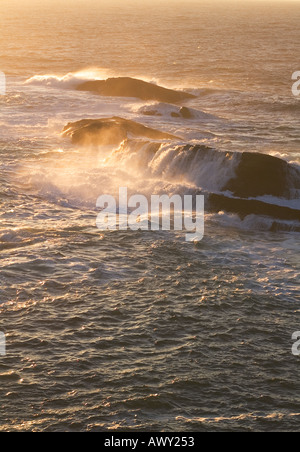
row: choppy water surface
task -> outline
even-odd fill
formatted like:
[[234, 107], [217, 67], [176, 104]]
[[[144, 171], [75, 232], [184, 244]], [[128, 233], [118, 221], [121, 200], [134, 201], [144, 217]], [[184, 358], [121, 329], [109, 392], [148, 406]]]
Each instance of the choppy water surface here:
[[[16, 11], [16, 2], [8, 2], [0, 19], [3, 45], [0, 70], [7, 72], [8, 94], [0, 99], [0, 331], [6, 332], [7, 356], [0, 358], [0, 430], [40, 431], [124, 431], [298, 430], [300, 411], [298, 372], [299, 360], [291, 354], [291, 334], [299, 329], [299, 224], [295, 221], [278, 221], [266, 216], [249, 215], [243, 218], [228, 212], [207, 212], [205, 238], [198, 244], [187, 243], [182, 232], [101, 232], [95, 227], [97, 197], [104, 193], [116, 194], [119, 186], [127, 186], [132, 193], [154, 194], [195, 193], [202, 189], [216, 191], [227, 174], [219, 160], [197, 160], [192, 170], [181, 150], [185, 144], [206, 146], [221, 152], [251, 151], [275, 155], [299, 168], [299, 100], [291, 95], [291, 74], [297, 70], [300, 8], [294, 3], [212, 7], [208, 2], [166, 2], [123, 5], [79, 2], [76, 8], [51, 2], [51, 6], [39, 6], [33, 1]], [[149, 159], [146, 147], [141, 154], [131, 142], [119, 150], [78, 148], [59, 135], [67, 122], [87, 118], [105, 118], [115, 114], [182, 137], [180, 143], [165, 146], [155, 160]], [[75, 81], [117, 75], [127, 75], [154, 81], [173, 88], [184, 88], [198, 96], [187, 104], [199, 113], [192, 121], [171, 117], [170, 106], [129, 99], [105, 98], [74, 90]], [[300, 209], [297, 192], [292, 200], [268, 198], [268, 202]], [[148, 108], [157, 110], [159, 116], [144, 116]]]

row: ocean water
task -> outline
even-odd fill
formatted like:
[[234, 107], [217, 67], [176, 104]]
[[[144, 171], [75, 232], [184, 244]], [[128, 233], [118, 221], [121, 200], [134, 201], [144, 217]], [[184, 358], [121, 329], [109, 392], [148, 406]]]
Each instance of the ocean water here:
[[[298, 431], [300, 416], [299, 358], [292, 355], [292, 333], [299, 330], [300, 210], [299, 183], [300, 147], [300, 101], [291, 92], [293, 72], [299, 70], [300, 3], [285, 1], [216, 2], [167, 0], [134, 2], [100, 1], [5, 1], [1, 1], [1, 42], [0, 69], [7, 75], [7, 92], [0, 100], [0, 330], [6, 334], [7, 356], [0, 356], [0, 431]], [[249, 196], [256, 203], [293, 209], [295, 219], [211, 209], [206, 211], [204, 240], [196, 244], [186, 243], [183, 232], [99, 231], [96, 227], [96, 200], [102, 193], [116, 195], [120, 186], [126, 186], [131, 193], [162, 194], [212, 193], [224, 196], [224, 186], [237, 173], [241, 151], [279, 157], [289, 168], [286, 197], [273, 194]], [[151, 145], [130, 140], [117, 147], [77, 147], [60, 133], [69, 121], [118, 116], [179, 136], [178, 143], [163, 143], [153, 158]], [[179, 107], [136, 99], [104, 97], [74, 89], [81, 81], [128, 75], [196, 95], [184, 104], [194, 111], [194, 119], [175, 118], [171, 114]]]

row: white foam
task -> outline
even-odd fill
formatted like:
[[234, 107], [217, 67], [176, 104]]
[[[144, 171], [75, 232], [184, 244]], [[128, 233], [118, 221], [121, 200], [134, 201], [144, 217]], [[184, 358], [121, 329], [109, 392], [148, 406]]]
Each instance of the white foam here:
[[212, 191], [220, 191], [226, 184], [229, 180], [235, 176], [235, 169], [240, 158], [240, 154], [230, 154], [203, 148], [194, 153], [194, 157], [191, 157], [192, 149], [179, 145], [163, 145], [155, 155], [150, 164], [151, 169], [154, 174], [159, 174], [186, 180], [195, 185], [196, 187]]
[[86, 81], [93, 80], [103, 80], [107, 78], [109, 74], [108, 69], [93, 68], [86, 69], [73, 73], [71, 72], [67, 74], [62, 76], [51, 74], [40, 75], [36, 75], [26, 80], [25, 84], [41, 85], [56, 88], [73, 89], [79, 84]]

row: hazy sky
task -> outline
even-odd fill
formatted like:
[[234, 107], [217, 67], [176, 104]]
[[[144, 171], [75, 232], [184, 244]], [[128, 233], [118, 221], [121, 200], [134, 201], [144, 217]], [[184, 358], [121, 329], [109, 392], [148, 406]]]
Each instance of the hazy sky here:
[[[282, 3], [286, 4], [290, 2], [300, 2], [300, 0], [151, 0], [152, 1], [157, 1], [160, 3], [169, 3], [173, 2], [178, 3], [185, 3], [189, 2], [198, 3], [222, 3], [226, 2], [240, 4], [245, 4], [246, 2], [259, 3]], [[131, 3], [138, 2], [141, 6], [145, 2], [149, 2], [150, 0], [63, 0], [74, 4], [75, 2], [86, 3], [88, 2], [93, 3], [103, 4], [108, 3]], [[41, 4], [39, 5], [46, 4], [61, 3], [61, 0], [0, 0], [0, 5], [4, 5], [6, 3], [17, 3], [21, 5], [25, 5], [30, 3]]]

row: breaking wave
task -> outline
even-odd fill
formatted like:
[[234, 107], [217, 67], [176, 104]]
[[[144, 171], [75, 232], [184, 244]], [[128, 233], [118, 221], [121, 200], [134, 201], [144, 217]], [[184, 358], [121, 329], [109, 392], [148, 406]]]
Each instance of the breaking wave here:
[[75, 89], [78, 84], [86, 82], [92, 80], [103, 80], [110, 74], [106, 69], [94, 68], [86, 69], [76, 72], [71, 72], [67, 74], [61, 76], [52, 74], [35, 75], [26, 80], [25, 83], [27, 85], [38, 85], [61, 89]]
[[237, 214], [242, 218], [252, 215], [266, 216], [280, 220], [300, 222], [300, 169], [298, 165], [289, 163], [282, 159], [268, 155], [255, 153], [222, 152], [202, 145], [194, 145], [145, 143], [132, 140], [125, 142], [106, 159], [106, 165], [116, 163], [125, 169], [129, 167], [133, 169], [146, 172], [147, 176], [167, 181], [176, 181], [182, 183], [187, 189], [202, 192], [207, 195], [207, 206], [210, 211], [224, 211]]
[[139, 193], [149, 197], [153, 194], [183, 195], [188, 194], [204, 194], [206, 198], [206, 212], [212, 219], [228, 225], [235, 223], [237, 227], [269, 230], [300, 231], [300, 166], [269, 155], [253, 153], [224, 152], [202, 145], [175, 143], [164, 143], [134, 139], [127, 139], [118, 147], [109, 146], [96, 148], [71, 148], [52, 157], [46, 163], [42, 155], [36, 166], [18, 176], [39, 195], [61, 205], [69, 206], [95, 208], [95, 199], [102, 194], [109, 194], [117, 198], [119, 186], [127, 186], [129, 196]]

